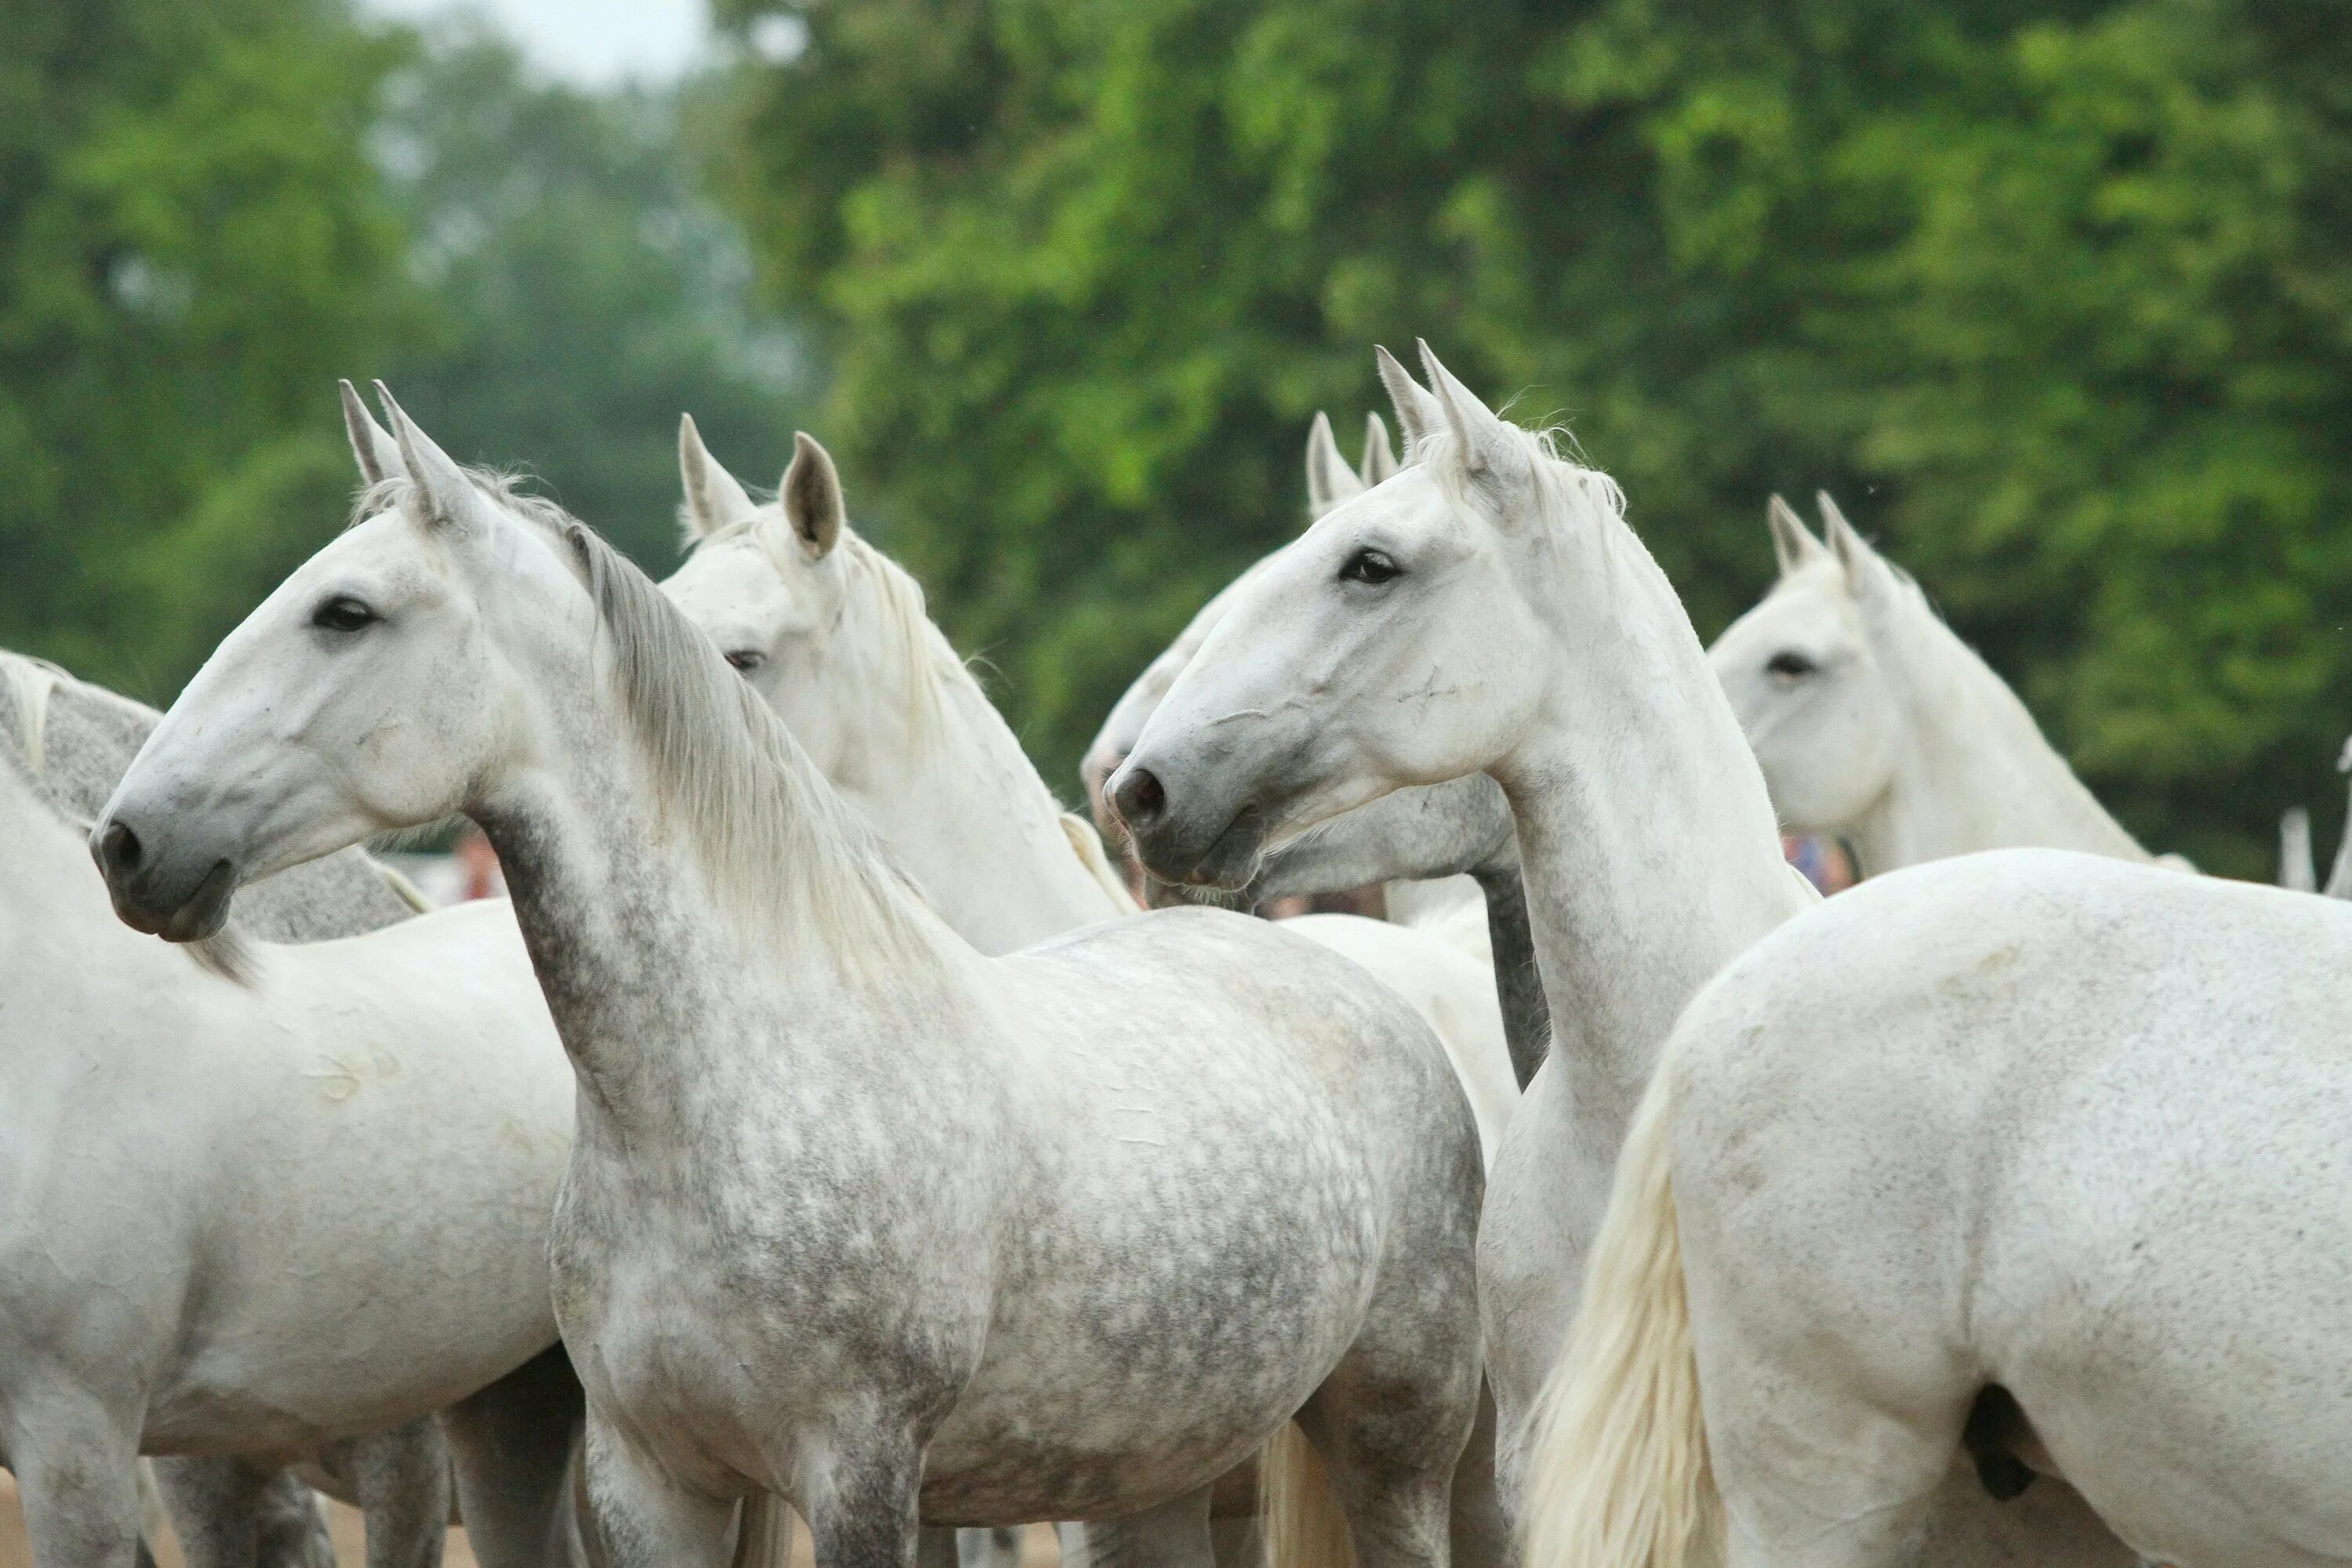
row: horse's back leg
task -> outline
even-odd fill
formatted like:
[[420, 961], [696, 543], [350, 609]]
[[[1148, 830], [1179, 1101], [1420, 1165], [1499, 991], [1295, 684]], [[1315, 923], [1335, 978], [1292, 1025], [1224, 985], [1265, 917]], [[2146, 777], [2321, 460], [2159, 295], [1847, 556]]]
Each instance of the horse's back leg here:
[[471, 1548], [482, 1568], [561, 1568], [574, 1558], [572, 1471], [584, 1413], [584, 1397], [568, 1358], [560, 1343], [443, 1413], [440, 1419], [454, 1463], [459, 1506]]
[[1496, 1472], [1496, 1406], [1491, 1393], [1482, 1385], [1477, 1419], [1454, 1470], [1450, 1500], [1449, 1539], [1452, 1568], [1507, 1568], [1515, 1560], [1509, 1524], [1502, 1507]]
[[1089, 1521], [1088, 1546], [1093, 1568], [1215, 1568], [1210, 1514], [1211, 1488], [1204, 1488], [1151, 1510], [1114, 1520]]

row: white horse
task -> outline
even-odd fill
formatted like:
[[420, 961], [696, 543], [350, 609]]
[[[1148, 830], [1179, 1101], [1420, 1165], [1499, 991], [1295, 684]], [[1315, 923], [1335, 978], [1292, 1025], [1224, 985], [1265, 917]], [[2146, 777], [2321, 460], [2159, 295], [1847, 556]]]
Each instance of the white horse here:
[[[1102, 795], [1105, 782], [1125, 758], [1167, 690], [1223, 616], [1238, 590], [1265, 563], [1262, 559], [1210, 600], [1120, 696], [1081, 760], [1080, 773], [1097, 823], [1109, 835], [1122, 831]], [[1417, 842], [1430, 827], [1390, 819], [1355, 828], [1329, 823], [1320, 839], [1261, 869], [1261, 878], [1244, 892], [1257, 902], [1294, 893], [1339, 892], [1367, 884], [1335, 880], [1343, 867], [1394, 861], [1399, 829]], [[1388, 920], [1436, 931], [1490, 966], [1494, 962], [1480, 887], [1467, 868], [1477, 862], [1459, 861], [1434, 874], [1380, 876]], [[1328, 416], [1319, 410], [1311, 424], [1305, 455], [1309, 522], [1394, 474], [1397, 467], [1386, 426], [1376, 413], [1369, 415], [1360, 469], [1350, 470], [1339, 450]], [[1496, 801], [1494, 813], [1507, 827], [1508, 816]], [[1449, 803], [1438, 808], [1450, 814], [1459, 809]], [[1444, 858], [1408, 855], [1408, 860]]]
[[464, 474], [385, 399], [406, 472], [372, 493], [364, 519], [298, 570], [207, 661], [126, 776], [92, 837], [125, 917], [185, 938], [207, 934], [228, 886], [389, 827], [464, 810], [490, 835], [580, 1086], [580, 1125], [551, 1240], [558, 1314], [590, 1400], [585, 1472], [594, 1529], [613, 1562], [719, 1563], [744, 1495], [782, 1494], [808, 1519], [824, 1568], [908, 1563], [919, 1510], [940, 1524], [1090, 1518], [1096, 1552], [1205, 1563], [1207, 1489], [1296, 1414], [1328, 1469], [1364, 1564], [1444, 1563], [1447, 1488], [1479, 1398], [1473, 1255], [1481, 1173], [1475, 1123], [1427, 1025], [1351, 963], [1265, 922], [1201, 910], [1115, 921], [1004, 960], [982, 958], [919, 900], [777, 720], [656, 588], [581, 525]]
[[[138, 1550], [138, 1454], [221, 1457], [163, 1468], [191, 1561], [235, 1563], [265, 1548], [308, 1558], [302, 1497], [272, 1473], [317, 1455], [369, 1506], [371, 1562], [436, 1563], [449, 1513], [449, 1461], [425, 1417], [505, 1381], [552, 1344], [553, 1323], [539, 1256], [569, 1133], [569, 1074], [508, 915], [493, 906], [425, 915], [348, 939], [282, 947], [253, 932], [374, 921], [367, 893], [406, 913], [359, 857], [257, 894], [204, 965], [123, 930], [88, 865], [82, 787], [96, 771], [92, 738], [135, 708], [9, 655], [0, 659], [8, 743], [0, 764], [0, 967], [6, 971], [10, 1050], [0, 1063], [0, 1190], [12, 1194], [0, 1233], [0, 1456], [16, 1474], [37, 1562], [130, 1564]], [[460, 1447], [468, 1513], [484, 1562], [535, 1566], [553, 1550], [567, 1430], [541, 1453]]]
[[1769, 594], [1720, 636], [1708, 656], [1761, 767], [1780, 821], [1789, 830], [1842, 837], [1853, 844], [1867, 876], [1934, 858], [1997, 847], [2060, 847], [2143, 863], [2152, 858], [2082, 784], [2008, 685], [1937, 616], [1914, 581], [1871, 549], [1824, 492], [1818, 496], [1828, 543], [1815, 538], [1778, 496], [1767, 510], [1780, 575]]
[[[1400, 475], [1326, 517], [1244, 587], [1169, 694], [1110, 788], [1149, 864], [1171, 879], [1244, 882], [1265, 845], [1400, 788], [1484, 771], [1498, 781], [1515, 814], [1557, 1046], [1522, 1103], [1496, 1163], [1480, 1243], [1482, 1303], [1505, 1439], [1522, 1436], [1565, 1332], [1629, 1126], [1675, 1018], [1713, 973], [1814, 900], [1780, 855], [1778, 826], [1757, 764], [1671, 585], [1622, 520], [1621, 497], [1605, 476], [1557, 458], [1546, 440], [1498, 419], [1423, 350], [1432, 392], [1379, 356], [1409, 442]], [[1993, 1504], [1957, 1457], [1938, 1500], [1938, 1537], [1965, 1561], [2123, 1562], [2126, 1557], [2063, 1487], [2040, 1486], [2016, 1503]]]
[[[689, 416], [681, 422], [682, 519], [692, 554], [662, 587], [789, 727], [829, 781], [875, 823], [884, 842], [958, 933], [983, 953], [1003, 954], [1089, 923], [1139, 912], [1085, 819], [1063, 813], [1001, 715], [927, 614], [920, 587], [848, 524], [837, 472], [821, 444], [801, 434], [776, 500], [761, 506], [709, 451]], [[1285, 926], [1358, 961], [1409, 1000], [1438, 1033], [1478, 1121], [1482, 1148], [1490, 1157], [1519, 1092], [1492, 973], [1457, 945], [1423, 931], [1345, 915], [1305, 915]], [[1475, 1441], [1454, 1487], [1456, 1560], [1500, 1556], [1500, 1524], [1474, 1513], [1490, 1491], [1491, 1448]], [[1220, 1492], [1220, 1520], [1253, 1519], [1258, 1501], [1246, 1473]], [[1230, 1559], [1249, 1525], [1236, 1522], [1221, 1539], [1221, 1557]]]
[[[161, 714], [45, 663], [0, 650], [0, 747], [10, 748], [38, 795], [68, 820], [85, 823], [99, 810]], [[296, 1473], [233, 1455], [158, 1458], [150, 1467], [189, 1568], [256, 1562], [263, 1568], [332, 1568], [333, 1546], [311, 1490]], [[377, 1568], [438, 1563], [446, 1532], [449, 1458], [437, 1421], [424, 1416], [393, 1429], [339, 1441], [305, 1462], [304, 1472], [365, 1512], [368, 1561]], [[266, 941], [303, 942], [357, 935], [406, 920], [428, 907], [413, 888], [356, 848], [264, 880], [243, 893], [236, 907], [242, 932]], [[507, 1426], [530, 1377], [479, 1394], [454, 1417], [462, 1427], [495, 1418]]]
[[[685, 526], [694, 551], [663, 589], [775, 711], [834, 787], [866, 814], [897, 859], [958, 934], [985, 954], [1003, 954], [1081, 927], [1139, 911], [1084, 820], [1063, 812], [1003, 718], [928, 616], [920, 586], [848, 525], [837, 472], [821, 444], [801, 433], [775, 502], [754, 506], [744, 488], [707, 451], [689, 417], [679, 432]], [[1358, 961], [1414, 1005], [1439, 1035], [1478, 1121], [1483, 1147], [1491, 1152], [1518, 1098], [1491, 971], [1465, 953], [1460, 942], [1352, 915], [1305, 915], [1285, 926]]]

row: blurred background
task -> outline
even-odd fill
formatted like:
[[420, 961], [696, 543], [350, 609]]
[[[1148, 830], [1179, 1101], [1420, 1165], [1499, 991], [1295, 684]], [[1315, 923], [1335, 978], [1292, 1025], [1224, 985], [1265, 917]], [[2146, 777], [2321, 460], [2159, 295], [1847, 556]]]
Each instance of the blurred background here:
[[1304, 523], [1301, 447], [1316, 408], [1352, 433], [1379, 399], [1369, 344], [1426, 338], [1481, 392], [1571, 426], [1710, 637], [1769, 583], [1765, 496], [1829, 488], [2020, 691], [2095, 791], [2146, 842], [2231, 875], [2268, 876], [2277, 811], [2308, 801], [2331, 843], [2341, 788], [2331, 770], [2352, 703], [2352, 35], [2338, 0], [515, 0], [471, 13], [418, 0], [0, 0], [0, 640], [162, 705], [252, 604], [342, 522], [352, 482], [332, 380], [379, 376], [460, 458], [525, 470], [659, 575], [675, 563], [675, 423], [685, 408], [737, 474], [772, 485], [802, 425], [841, 461], [854, 520], [912, 569], [1057, 788], [1116, 693], [1217, 585]]

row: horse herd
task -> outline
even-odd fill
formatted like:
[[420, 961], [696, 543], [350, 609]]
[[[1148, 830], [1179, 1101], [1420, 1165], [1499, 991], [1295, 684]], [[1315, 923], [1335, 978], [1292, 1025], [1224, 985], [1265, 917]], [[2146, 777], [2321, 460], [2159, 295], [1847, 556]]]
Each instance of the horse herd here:
[[[1707, 652], [1604, 477], [1491, 411], [1423, 348], [1421, 381], [1381, 352], [1403, 461], [1376, 418], [1352, 470], [1319, 416], [1307, 445], [1311, 527], [1219, 594], [1115, 708], [1084, 764], [1089, 793], [1164, 908], [1145, 913], [1090, 824], [1063, 812], [898, 567], [850, 529], [831, 458], [802, 435], [774, 500], [758, 501], [682, 426], [687, 563], [658, 586], [555, 506], [454, 462], [382, 392], [383, 423], [342, 389], [362, 490], [352, 521], [233, 631], [162, 718], [41, 663], [1, 654], [0, 1436], [40, 1567], [131, 1568], [163, 1509], [192, 1568], [327, 1568], [314, 1485], [365, 1509], [371, 1568], [434, 1568], [453, 1511], [485, 1568], [781, 1563], [796, 1509], [822, 1568], [1001, 1563], [1023, 1522], [1063, 1520], [1064, 1560], [1121, 1568], [1444, 1568], [2315, 1565], [2352, 1556], [2352, 906], [2159, 865], [2096, 805], [2010, 692], [1823, 497], [1822, 538], [1775, 500], [1776, 586]], [[512, 898], [434, 911], [358, 847], [462, 814], [497, 847]], [[1843, 836], [1873, 879], [1825, 902], [1782, 859], [1782, 826]], [[1389, 916], [1251, 920], [1209, 906], [1376, 884]]]

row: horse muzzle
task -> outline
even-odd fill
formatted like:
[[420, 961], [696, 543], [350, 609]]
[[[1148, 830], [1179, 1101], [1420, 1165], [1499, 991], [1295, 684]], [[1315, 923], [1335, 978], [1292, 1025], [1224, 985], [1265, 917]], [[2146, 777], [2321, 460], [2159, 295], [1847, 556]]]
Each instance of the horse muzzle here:
[[1164, 773], [1132, 756], [1110, 777], [1105, 795], [1125, 826], [1139, 858], [1154, 876], [1168, 883], [1232, 889], [1245, 886], [1255, 874], [1266, 841], [1264, 812], [1250, 803], [1234, 807], [1200, 798], [1205, 792], [1191, 789], [1186, 799], [1171, 788]]
[[94, 826], [89, 839], [92, 857], [106, 883], [117, 917], [134, 930], [175, 942], [195, 942], [215, 935], [225, 925], [239, 879], [235, 862], [228, 858], [184, 849], [173, 853], [120, 816], [110, 812]]

